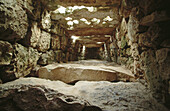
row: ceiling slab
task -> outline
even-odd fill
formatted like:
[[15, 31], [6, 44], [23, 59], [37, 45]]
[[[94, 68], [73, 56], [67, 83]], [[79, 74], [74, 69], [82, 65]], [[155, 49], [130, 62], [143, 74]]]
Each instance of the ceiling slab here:
[[[80, 10], [78, 9], [74, 11], [71, 14], [67, 13], [62, 14], [54, 11], [51, 14], [51, 19], [54, 20], [62, 21], [64, 25], [65, 24], [67, 24], [69, 25], [66, 25], [68, 30], [73, 30], [77, 28], [88, 28], [93, 27], [97, 28], [106, 27], [115, 27], [113, 26], [119, 24], [119, 20], [120, 18], [118, 12], [118, 8], [109, 8], [111, 7], [101, 8], [102, 7], [96, 9], [98, 10], [95, 12], [91, 12], [86, 9], [80, 9]], [[71, 22], [72, 25], [70, 25], [67, 23]], [[74, 23], [74, 21], [77, 21], [77, 23]], [[65, 20], [68, 18], [69, 18], [69, 20]], [[85, 21], [81, 20], [84, 19]], [[93, 21], [94, 20], [96, 21]]]
[[82, 5], [87, 6], [111, 6], [118, 7], [120, 5], [120, 1], [122, 0], [58, 0], [58, 4], [65, 6], [73, 6], [78, 5], [78, 6]]
[[104, 45], [102, 44], [83, 44], [84, 46], [88, 48], [97, 47], [102, 47]]
[[69, 35], [81, 36], [85, 36], [98, 35], [112, 35], [115, 28], [98, 28], [92, 27], [90, 28], [83, 28], [71, 30], [68, 31]]
[[103, 9], [104, 10], [99, 9], [95, 12], [89, 12], [89, 11], [85, 9], [77, 10], [70, 14], [60, 14], [55, 12], [55, 11], [51, 13], [51, 17], [53, 20], [57, 20], [64, 19], [67, 17], [71, 17], [73, 19], [78, 19], [82, 18], [91, 19], [95, 18], [102, 19], [108, 16], [109, 16], [114, 19], [118, 19], [118, 8], [108, 8], [107, 10]]

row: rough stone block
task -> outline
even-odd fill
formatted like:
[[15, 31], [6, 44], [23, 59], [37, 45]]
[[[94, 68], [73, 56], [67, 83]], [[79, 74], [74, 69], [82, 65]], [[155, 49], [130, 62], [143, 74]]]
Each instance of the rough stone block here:
[[121, 47], [122, 49], [125, 48], [126, 44], [127, 46], [127, 41], [125, 37], [126, 36], [122, 36], [121, 41]]
[[[61, 93], [61, 91], [57, 90], [54, 88], [49, 88], [47, 83], [46, 85], [42, 84], [38, 85], [32, 81], [36, 81], [37, 83], [42, 83], [44, 82], [37, 81], [39, 79], [33, 78], [29, 79], [28, 81], [24, 78], [16, 81], [12, 82], [12, 84], [9, 83], [1, 85], [0, 88], [0, 93], [1, 91], [0, 98], [0, 109], [1, 111], [5, 110], [10, 111], [18, 111], [18, 109], [25, 111], [45, 111], [43, 110], [50, 111], [89, 111], [88, 109], [90, 108], [94, 110], [95, 111], [102, 111], [99, 107], [95, 106], [89, 104], [89, 102], [85, 100], [78, 97]], [[64, 83], [60, 82], [57, 82], [55, 85], [59, 86]], [[17, 106], [15, 105], [12, 104], [17, 104]], [[55, 84], [56, 82], [53, 81]], [[29, 84], [24, 84], [27, 83]], [[11, 100], [12, 98], [12, 102]]]
[[0, 65], [9, 65], [11, 62], [13, 54], [13, 48], [11, 44], [5, 41], [0, 41]]
[[62, 50], [56, 50], [58, 51], [54, 51], [55, 55], [55, 59], [57, 62], [61, 62], [62, 60]]
[[26, 12], [22, 7], [17, 4], [17, 1], [12, 0], [6, 1], [8, 0], [1, 0], [0, 3], [0, 18], [1, 16], [0, 23], [0, 39], [3, 40], [12, 41], [16, 41], [21, 39], [24, 38], [27, 32], [28, 24], [27, 16]]
[[147, 33], [141, 33], [143, 34], [139, 34], [138, 37], [138, 42], [139, 46], [143, 46], [152, 47], [153, 45], [151, 42], [151, 38], [149, 37]]
[[128, 25], [128, 36], [130, 41], [132, 41], [132, 43], [135, 42], [137, 42], [137, 38], [136, 38], [138, 30], [139, 25], [139, 21], [137, 21], [134, 17], [130, 16], [129, 18]]
[[61, 46], [60, 39], [60, 37], [56, 35], [52, 35], [52, 36], [51, 40], [52, 38], [51, 44], [51, 48], [54, 50], [60, 50]]
[[43, 31], [42, 30], [40, 38], [37, 45], [37, 49], [42, 52], [46, 52], [50, 47], [51, 39], [51, 34], [47, 32]]
[[149, 26], [157, 22], [166, 21], [166, 20], [170, 20], [170, 16], [169, 18], [165, 11], [158, 12], [157, 10], [157, 12], [153, 12], [153, 13], [142, 18], [142, 20], [140, 22], [141, 25], [144, 25]]
[[14, 51], [14, 57], [12, 61], [14, 62], [12, 63], [11, 64], [6, 66], [2, 66], [0, 70], [1, 70], [1, 72], [0, 76], [3, 82], [5, 82], [21, 77], [23, 77], [29, 74], [33, 68], [37, 65], [37, 62], [39, 58], [39, 54], [37, 50], [32, 48], [31, 47], [27, 48], [21, 45], [16, 43], [13, 47]]
[[[105, 66], [98, 68], [100, 67], [97, 67], [90, 65], [87, 66], [79, 64], [66, 64], [62, 63], [64, 64], [54, 64], [48, 65], [44, 67], [42, 67], [37, 71], [38, 77], [53, 80], [60, 80], [66, 83], [74, 83], [74, 82], [83, 80], [90, 81], [118, 81], [122, 79], [131, 80], [135, 79], [134, 78], [134, 76], [126, 72], [126, 73], [122, 71], [121, 72], [121, 68], [112, 67], [108, 68], [108, 66], [104, 67]], [[114, 68], [114, 70], [110, 70], [110, 69]]]
[[51, 64], [55, 62], [56, 62], [56, 58], [54, 57], [56, 57], [54, 51], [53, 50], [49, 50], [51, 51], [46, 51], [48, 52], [44, 53], [41, 55], [39, 61], [38, 59], [38, 64], [43, 65]]
[[51, 23], [51, 29], [50, 29], [52, 33], [56, 34], [60, 34], [60, 25], [58, 21], [56, 21], [52, 20]]
[[45, 11], [44, 13], [43, 11], [41, 23], [41, 28], [45, 30], [50, 31], [51, 25], [51, 20], [50, 16], [51, 16], [49, 12], [47, 11]]
[[159, 64], [160, 75], [162, 78], [162, 79], [166, 80], [170, 79], [170, 67], [169, 69], [170, 63], [170, 49], [166, 48], [163, 48], [156, 51], [156, 59]]
[[138, 44], [137, 43], [133, 43], [131, 46], [131, 48], [130, 52], [133, 58], [134, 57], [135, 58], [139, 56]]
[[41, 34], [41, 30], [38, 26], [38, 24], [39, 23], [35, 22], [32, 21], [30, 28], [29, 28], [26, 36], [21, 42], [22, 44], [26, 46], [30, 46], [34, 48], [36, 48], [38, 44]]
[[37, 0], [39, 1], [35, 0], [17, 0], [17, 1], [20, 7], [21, 6], [25, 11], [26, 9], [27, 14], [29, 19], [35, 20], [40, 19], [41, 13], [41, 7], [42, 9], [41, 1], [43, 0]]

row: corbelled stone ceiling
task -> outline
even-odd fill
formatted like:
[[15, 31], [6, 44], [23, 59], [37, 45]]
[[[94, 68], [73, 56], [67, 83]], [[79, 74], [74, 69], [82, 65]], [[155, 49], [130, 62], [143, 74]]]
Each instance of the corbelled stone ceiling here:
[[[109, 38], [104, 36], [111, 35], [112, 35], [115, 28], [119, 23], [119, 19], [118, 8], [120, 4], [120, 0], [53, 0], [52, 2], [48, 3], [48, 6], [53, 8], [54, 11], [51, 12], [51, 19], [54, 20], [58, 21], [67, 29], [70, 36], [76, 36], [80, 43], [84, 44], [84, 45], [88, 46], [87, 44], [89, 44], [89, 46], [97, 47], [103, 45], [102, 43], [106, 42]], [[57, 4], [56, 9], [54, 9], [54, 4]], [[99, 43], [100, 41], [101, 43], [100, 45]]]

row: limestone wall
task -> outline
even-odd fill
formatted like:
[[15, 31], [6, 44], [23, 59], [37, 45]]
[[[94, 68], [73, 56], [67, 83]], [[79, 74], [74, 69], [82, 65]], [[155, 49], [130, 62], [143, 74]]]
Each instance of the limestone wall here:
[[148, 83], [150, 87], [154, 93], [153, 95], [161, 102], [168, 103], [169, 94], [169, 90], [170, 70], [169, 68], [170, 64], [170, 30], [169, 32], [170, 26], [170, 16], [168, 8], [168, 1], [156, 0], [123, 0], [119, 9], [119, 13], [121, 17], [120, 24], [113, 33], [112, 41], [110, 45], [111, 60], [116, 62], [119, 64], [124, 65], [128, 68], [132, 70], [136, 77], [140, 79], [144, 78]]
[[70, 47], [70, 41], [69, 36], [66, 31], [63, 25], [59, 21], [51, 20], [50, 12], [46, 3], [42, 0], [1, 0], [0, 3], [0, 72], [0, 79], [5, 82], [21, 77], [26, 76], [34, 72], [34, 71], [38, 65], [46, 65], [55, 62], [68, 62], [69, 53], [67, 53]]

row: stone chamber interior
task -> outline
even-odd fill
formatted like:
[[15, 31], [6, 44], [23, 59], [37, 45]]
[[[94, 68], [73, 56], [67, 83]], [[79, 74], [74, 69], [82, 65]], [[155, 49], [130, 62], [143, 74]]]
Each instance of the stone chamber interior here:
[[170, 19], [169, 0], [0, 0], [0, 111], [169, 111], [170, 109]]

